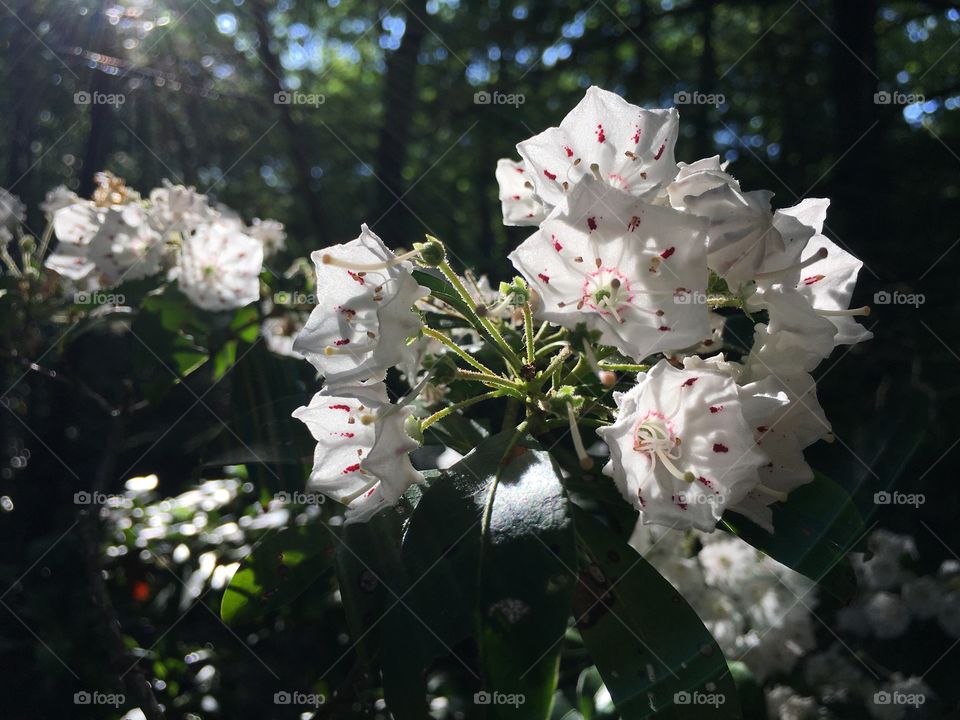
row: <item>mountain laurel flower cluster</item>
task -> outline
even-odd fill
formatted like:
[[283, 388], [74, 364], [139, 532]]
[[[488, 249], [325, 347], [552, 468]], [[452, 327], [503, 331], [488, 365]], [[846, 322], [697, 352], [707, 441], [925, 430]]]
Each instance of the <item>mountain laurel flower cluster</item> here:
[[[538, 439], [549, 435], [567, 475], [593, 472], [594, 458], [607, 458], [602, 469], [637, 514], [639, 523], [712, 532], [727, 511], [739, 513], [773, 533], [773, 505], [815, 477], [803, 453], [813, 442], [833, 439], [810, 372], [837, 347], [869, 339], [871, 333], [854, 319], [870, 309], [849, 307], [861, 262], [824, 236], [828, 200], [809, 198], [790, 208], [774, 209], [769, 190], [745, 190], [718, 157], [678, 164], [673, 156], [680, 124], [677, 109], [644, 109], [593, 86], [560, 124], [516, 145], [520, 159], [499, 159], [496, 170], [505, 225], [534, 229], [508, 256], [519, 275], [493, 291], [486, 279], [452, 269], [443, 244], [434, 237], [395, 255], [365, 224], [356, 240], [313, 252], [318, 302], [293, 343], [293, 349], [315, 366], [326, 387], [294, 415], [306, 423], [318, 444], [310, 485], [347, 505], [347, 520], [366, 520], [379, 508], [400, 502], [407, 488], [424, 480], [406, 455], [423, 441], [424, 431], [436, 424], [439, 432], [476, 402], [501, 401], [503, 424]], [[603, 444], [590, 444], [587, 432], [595, 432]], [[387, 396], [403, 381], [394, 401]]]
[[50, 219], [50, 232], [43, 240], [57, 239], [56, 245], [44, 261], [45, 267], [61, 276], [70, 288], [85, 292], [115, 288], [126, 282], [153, 277], [177, 282], [180, 290], [199, 308], [212, 311], [233, 310], [260, 299], [260, 279], [264, 258], [284, 248], [285, 234], [282, 224], [275, 221], [255, 219], [248, 227], [230, 208], [212, 205], [207, 196], [187, 187], [166, 181], [143, 198], [117, 177], [105, 172], [97, 175], [97, 187], [91, 199], [83, 199], [62, 187], [50, 193], [42, 207]]

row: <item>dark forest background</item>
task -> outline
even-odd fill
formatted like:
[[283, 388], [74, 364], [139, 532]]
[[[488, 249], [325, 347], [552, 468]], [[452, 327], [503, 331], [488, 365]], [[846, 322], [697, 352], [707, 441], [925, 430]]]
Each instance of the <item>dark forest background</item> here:
[[[742, 0], [383, 0], [279, 0], [0, 0], [0, 183], [28, 205], [27, 225], [39, 236], [45, 220], [37, 204], [58, 183], [89, 195], [95, 171], [107, 168], [144, 193], [163, 179], [194, 185], [246, 215], [281, 219], [289, 233], [287, 251], [269, 264], [277, 269], [323, 245], [348, 241], [365, 221], [390, 245], [409, 245], [428, 232], [445, 240], [463, 263], [499, 279], [508, 278], [507, 254], [529, 230], [502, 227], [494, 171], [498, 157], [515, 157], [514, 144], [558, 122], [592, 83], [619, 92], [633, 103], [651, 107], [672, 106], [677, 93], [723, 96], [720, 105], [683, 104], [677, 159], [688, 161], [720, 153], [745, 189], [771, 188], [778, 208], [811, 196], [832, 198], [826, 234], [865, 261], [854, 303], [875, 306], [866, 323], [877, 337], [822, 365], [820, 396], [838, 440], [815, 450], [812, 461], [852, 492], [869, 522], [915, 536], [926, 573], [960, 552], [960, 413], [960, 263], [960, 5], [942, 1], [812, 0], [753, 2]], [[8, 409], [32, 392], [28, 432], [13, 413], [0, 412], [3, 446], [0, 494], [13, 498], [17, 511], [0, 513], [2, 590], [38, 564], [4, 600], [30, 627], [0, 609], [3, 699], [19, 692], [13, 717], [68, 717], [49, 713], [51, 695], [74, 682], [35, 639], [40, 638], [73, 666], [96, 662], [102, 641], [75, 628], [83, 603], [62, 583], [84, 551], [70, 542], [42, 554], [71, 524], [74, 483], [51, 453], [70, 458], [80, 475], [113, 472], [99, 465], [108, 420], [80, 422], [80, 439], [45, 432], [87, 412], [67, 405], [38, 379], [6, 392], [22, 372], [17, 363], [5, 367], [3, 404]], [[192, 416], [147, 455], [118, 465], [162, 475], [168, 496], [188, 487], [195, 469]], [[244, 687], [258, 682], [258, 662], [238, 645], [221, 651], [225, 707], [206, 715], [244, 718]], [[259, 651], [304, 679], [328, 651], [293, 629], [274, 628], [273, 644]], [[217, 636], [218, 647], [235, 641], [201, 608], [164, 640], [158, 651], [173, 659], [198, 639]], [[107, 378], [121, 351], [102, 340], [72, 345], [73, 362], [94, 366]], [[920, 508], [874, 506], [873, 492], [887, 486], [927, 496]], [[46, 344], [9, 336], [4, 358], [33, 358]], [[919, 671], [952, 646], [943, 637], [916, 651]], [[920, 306], [875, 304], [875, 293], [920, 293]], [[77, 104], [76, 93], [122, 94], [123, 105]], [[481, 90], [523, 97], [520, 105], [475, 103]], [[189, 397], [168, 403], [171, 423], [190, 405]], [[275, 103], [283, 90], [315, 103]], [[135, 597], [119, 602], [118, 613], [137, 614]], [[166, 627], [141, 629], [146, 646]], [[199, 712], [199, 698], [183, 709]]]

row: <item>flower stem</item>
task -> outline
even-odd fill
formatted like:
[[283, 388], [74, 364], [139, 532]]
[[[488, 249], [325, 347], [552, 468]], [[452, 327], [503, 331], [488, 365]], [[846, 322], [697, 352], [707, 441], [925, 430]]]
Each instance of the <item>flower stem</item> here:
[[465, 351], [444, 334], [425, 325], [422, 330], [424, 334], [438, 341], [480, 372], [486, 374], [495, 375], [494, 372]]
[[604, 370], [627, 372], [645, 372], [650, 369], [650, 365], [640, 364], [629, 364], [609, 363], [599, 362], [599, 367]]
[[540, 373], [532, 384], [537, 388], [541, 387], [545, 381], [555, 373], [571, 355], [571, 351], [568, 345], [565, 346], [554, 358], [548, 366]]
[[532, 365], [535, 363], [534, 336], [532, 310], [529, 301], [523, 305], [523, 309], [526, 342], [527, 364]]
[[511, 396], [521, 399], [525, 399], [521, 388], [515, 383], [498, 375], [462, 370], [457, 371], [457, 378], [476, 381], [507, 390]]
[[473, 317], [467, 318], [473, 323], [478, 323], [491, 336], [505, 358], [514, 370], [519, 372], [524, 363], [507, 343], [497, 328], [488, 318], [480, 316], [477, 312], [477, 305], [475, 301], [447, 261], [443, 261], [438, 267], [471, 311]]
[[421, 426], [421, 430], [425, 430], [433, 424], [447, 416], [457, 411], [488, 399], [499, 397], [505, 393], [501, 390], [494, 390], [489, 392], [464, 400], [446, 407], [429, 416], [422, 421]]

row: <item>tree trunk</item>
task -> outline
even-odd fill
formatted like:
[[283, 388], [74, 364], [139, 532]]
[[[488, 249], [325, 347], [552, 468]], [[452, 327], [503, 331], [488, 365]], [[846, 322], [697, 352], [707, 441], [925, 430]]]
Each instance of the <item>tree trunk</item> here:
[[376, 225], [385, 228], [393, 241], [407, 244], [419, 238], [413, 237], [415, 222], [399, 199], [403, 194], [403, 170], [406, 164], [413, 116], [416, 106], [416, 89], [415, 78], [418, 58], [425, 32], [426, 0], [409, 3], [404, 34], [399, 48], [387, 57], [382, 98], [383, 116], [379, 137], [376, 164], [376, 174], [379, 179], [375, 217], [380, 218]]
[[[290, 151], [290, 157], [295, 176], [295, 188], [308, 209], [316, 238], [320, 245], [328, 245], [325, 218], [319, 193], [314, 188], [315, 182], [311, 175], [311, 147], [304, 132], [295, 118], [290, 104], [273, 103], [280, 115], [280, 122], [284, 128]], [[285, 90], [281, 82], [283, 71], [278, 58], [270, 46], [271, 34], [264, 0], [256, 0], [250, 4], [258, 37], [258, 56], [270, 74], [266, 79], [271, 103], [275, 94]]]

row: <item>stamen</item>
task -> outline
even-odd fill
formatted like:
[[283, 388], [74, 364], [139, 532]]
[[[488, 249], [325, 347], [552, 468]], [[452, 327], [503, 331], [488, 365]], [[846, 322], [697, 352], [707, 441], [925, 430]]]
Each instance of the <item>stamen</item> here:
[[337, 342], [337, 345], [324, 347], [324, 355], [330, 356], [335, 355], [351, 355], [362, 354], [374, 351], [377, 345], [374, 343], [355, 343], [346, 338]]
[[788, 494], [785, 492], [775, 490], [762, 484], [758, 484], [755, 489], [760, 492], [769, 496], [780, 502], [786, 502], [788, 498]]
[[819, 251], [807, 259], [778, 270], [758, 273], [754, 276], [756, 280], [765, 280], [774, 279], [793, 272], [798, 271], [827, 257], [828, 253], [827, 248], [821, 248]]
[[865, 317], [870, 315], [871, 311], [870, 306], [862, 306], [862, 307], [845, 310], [823, 310], [814, 308], [816, 314], [822, 317], [844, 317], [861, 316]]
[[420, 254], [420, 250], [412, 250], [393, 258], [379, 263], [357, 263], [336, 258], [328, 253], [323, 255], [321, 259], [323, 264], [342, 268], [353, 271], [362, 272], [385, 270], [402, 263]]
[[593, 466], [593, 461], [587, 453], [582, 440], [576, 420], [576, 416], [571, 403], [567, 403], [567, 412], [571, 435], [580, 466], [584, 470], [590, 470]]
[[592, 163], [590, 166], [590, 170], [598, 181], [604, 182], [604, 179], [600, 171], [598, 163]]

